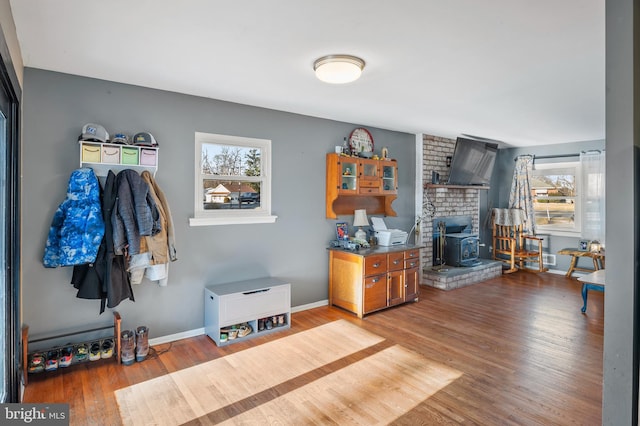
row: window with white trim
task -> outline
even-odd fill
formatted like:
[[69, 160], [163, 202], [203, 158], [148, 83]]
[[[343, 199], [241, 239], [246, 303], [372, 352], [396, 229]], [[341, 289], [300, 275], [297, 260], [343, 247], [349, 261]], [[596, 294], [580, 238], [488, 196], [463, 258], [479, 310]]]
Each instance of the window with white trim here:
[[550, 163], [536, 164], [532, 172], [530, 185], [534, 204], [536, 231], [540, 233], [546, 233], [554, 235], [579, 236], [581, 229], [580, 186], [580, 162], [566, 162], [564, 163]]
[[190, 226], [260, 223], [273, 223], [277, 217], [271, 215], [271, 140], [195, 132], [195, 192], [194, 217], [190, 219]]

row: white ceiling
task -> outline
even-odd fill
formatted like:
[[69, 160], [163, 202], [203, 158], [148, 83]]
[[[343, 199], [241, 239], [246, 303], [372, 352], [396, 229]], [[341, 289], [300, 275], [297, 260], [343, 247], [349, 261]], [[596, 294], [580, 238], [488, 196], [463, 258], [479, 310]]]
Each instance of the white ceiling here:
[[[513, 147], [605, 139], [605, 0], [327, 0], [321, 1], [277, 0], [267, 1], [171, 0], [10, 0], [25, 66], [68, 73], [394, 130], [453, 137], [463, 133], [500, 140]], [[315, 79], [312, 67], [314, 60], [327, 54], [346, 54], [358, 55], [367, 63], [360, 81], [344, 85], [328, 85]]]

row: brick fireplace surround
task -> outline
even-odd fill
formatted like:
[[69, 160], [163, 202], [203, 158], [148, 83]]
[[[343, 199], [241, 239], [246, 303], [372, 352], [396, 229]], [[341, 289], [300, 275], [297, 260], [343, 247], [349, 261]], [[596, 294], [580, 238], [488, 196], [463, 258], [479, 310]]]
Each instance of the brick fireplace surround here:
[[[424, 188], [424, 205], [420, 227], [421, 242], [426, 246], [422, 253], [422, 261], [423, 269], [422, 284], [448, 290], [476, 283], [500, 275], [502, 270], [501, 262], [483, 260], [482, 265], [471, 267], [446, 267], [448, 272], [436, 272], [432, 271], [434, 243], [432, 236], [433, 219], [446, 216], [472, 216], [472, 233], [479, 234], [479, 191], [484, 189], [468, 188], [437, 188]], [[433, 170], [440, 174], [440, 182], [447, 182], [449, 170], [447, 166], [447, 157], [452, 157], [455, 147], [456, 140], [428, 135], [423, 135], [423, 166], [422, 170], [423, 182], [430, 183]]]

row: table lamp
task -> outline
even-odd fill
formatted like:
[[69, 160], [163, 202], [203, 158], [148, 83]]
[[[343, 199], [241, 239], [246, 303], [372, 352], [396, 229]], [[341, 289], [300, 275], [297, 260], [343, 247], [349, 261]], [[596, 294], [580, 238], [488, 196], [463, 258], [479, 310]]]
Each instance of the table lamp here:
[[364, 226], [369, 226], [369, 224], [366, 213], [365, 209], [354, 210], [354, 219], [353, 226], [358, 227], [358, 231], [355, 233], [354, 237], [357, 239], [367, 241], [367, 236], [366, 232], [361, 228]]

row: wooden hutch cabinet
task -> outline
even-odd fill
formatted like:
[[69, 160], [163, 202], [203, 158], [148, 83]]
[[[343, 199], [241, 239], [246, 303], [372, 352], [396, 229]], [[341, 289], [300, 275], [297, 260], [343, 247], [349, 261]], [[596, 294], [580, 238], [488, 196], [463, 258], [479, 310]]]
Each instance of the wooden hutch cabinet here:
[[355, 209], [366, 209], [368, 214], [383, 214], [389, 216], [397, 216], [391, 205], [397, 197], [397, 162], [393, 160], [378, 160], [347, 156], [334, 153], [328, 153], [326, 160], [326, 217], [336, 219], [338, 215], [352, 215]]
[[369, 313], [407, 302], [418, 300], [419, 290], [419, 272], [420, 264], [419, 247], [406, 245], [387, 247], [380, 247], [356, 251], [347, 251], [335, 248], [329, 249], [329, 305], [335, 305], [354, 313], [360, 318]]

